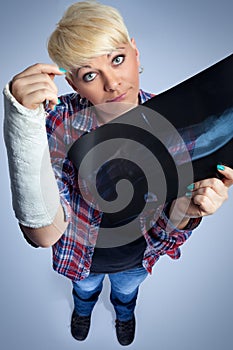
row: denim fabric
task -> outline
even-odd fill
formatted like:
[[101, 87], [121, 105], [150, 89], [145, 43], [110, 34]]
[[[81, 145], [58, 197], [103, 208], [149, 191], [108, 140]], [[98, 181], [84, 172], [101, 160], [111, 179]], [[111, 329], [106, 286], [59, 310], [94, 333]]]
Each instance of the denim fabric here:
[[[123, 322], [131, 319], [135, 309], [139, 286], [144, 280], [147, 277], [148, 273], [143, 267], [137, 267], [122, 272], [112, 273], [108, 275], [111, 285], [111, 292], [110, 299], [114, 307], [116, 314], [116, 318]], [[90, 315], [97, 301], [103, 286], [103, 282], [105, 274], [90, 273], [86, 279], [79, 281], [73, 283], [73, 294], [75, 310], [79, 315], [84, 316]]]

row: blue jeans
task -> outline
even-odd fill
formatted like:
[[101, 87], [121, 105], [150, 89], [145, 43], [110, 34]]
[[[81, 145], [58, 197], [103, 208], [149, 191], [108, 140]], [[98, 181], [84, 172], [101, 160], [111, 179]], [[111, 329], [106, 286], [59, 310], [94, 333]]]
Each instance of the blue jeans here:
[[[136, 303], [139, 286], [144, 280], [147, 277], [148, 273], [143, 267], [137, 267], [121, 272], [108, 274], [111, 284], [111, 289], [110, 300], [114, 307], [116, 314], [116, 318], [121, 321], [127, 321], [132, 319]], [[100, 274], [90, 273], [86, 279], [79, 281], [73, 283], [73, 294], [75, 310], [80, 316], [89, 316], [91, 313], [97, 301], [103, 286], [103, 281], [106, 274]]]

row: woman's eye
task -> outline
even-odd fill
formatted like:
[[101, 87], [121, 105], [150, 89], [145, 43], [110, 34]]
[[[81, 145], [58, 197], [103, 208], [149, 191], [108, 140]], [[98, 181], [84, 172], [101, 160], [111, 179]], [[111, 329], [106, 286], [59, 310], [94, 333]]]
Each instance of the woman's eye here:
[[95, 79], [96, 75], [96, 73], [88, 73], [83, 76], [83, 80], [86, 82], [89, 82]]
[[121, 65], [119, 64], [123, 63], [125, 56], [123, 55], [119, 55], [121, 56], [118, 56], [113, 59], [113, 63], [116, 65]]

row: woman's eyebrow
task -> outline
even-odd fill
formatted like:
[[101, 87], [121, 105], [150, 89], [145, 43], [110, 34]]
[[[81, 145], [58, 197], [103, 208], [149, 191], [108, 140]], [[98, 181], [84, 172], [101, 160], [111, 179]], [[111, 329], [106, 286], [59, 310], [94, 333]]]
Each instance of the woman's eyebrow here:
[[88, 68], [86, 69], [90, 69], [93, 68], [89, 65], [85, 65], [80, 67], [75, 71], [75, 76], [77, 77], [79, 73], [80, 70], [83, 69]]
[[87, 69], [91, 68], [89, 69], [93, 68], [89, 65], [85, 65], [80, 67], [77, 69], [77, 75], [79, 71], [79, 70], [85, 68], [89, 68]]
[[108, 54], [107, 55], [108, 58], [115, 55], [121, 53], [118, 51], [121, 51], [125, 50], [125, 47], [119, 47], [115, 49]]

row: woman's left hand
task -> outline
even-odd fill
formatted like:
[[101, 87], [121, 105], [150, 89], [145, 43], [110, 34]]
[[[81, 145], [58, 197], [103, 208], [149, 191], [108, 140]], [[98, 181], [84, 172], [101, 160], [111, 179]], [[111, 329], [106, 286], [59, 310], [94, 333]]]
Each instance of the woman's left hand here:
[[174, 225], [181, 229], [186, 226], [190, 218], [195, 218], [210, 215], [216, 212], [218, 208], [220, 208], [224, 202], [228, 197], [228, 192], [229, 188], [233, 183], [233, 169], [226, 166], [218, 166], [217, 168], [220, 174], [224, 176], [222, 179], [215, 178], [211, 178], [199, 181], [195, 183], [190, 185], [188, 189], [185, 197], [178, 198], [177, 200], [173, 201], [170, 211], [170, 219]]

